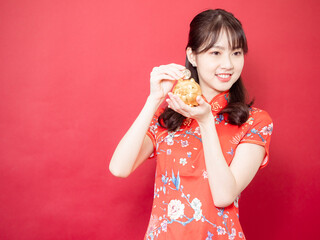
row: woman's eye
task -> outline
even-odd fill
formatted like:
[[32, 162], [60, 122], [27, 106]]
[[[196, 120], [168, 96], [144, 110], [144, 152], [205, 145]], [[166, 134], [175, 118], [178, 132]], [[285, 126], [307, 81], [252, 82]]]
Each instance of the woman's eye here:
[[233, 53], [235, 56], [239, 56], [242, 55], [242, 51], [237, 51]]
[[219, 55], [221, 53], [218, 51], [214, 51], [210, 54], [215, 55]]

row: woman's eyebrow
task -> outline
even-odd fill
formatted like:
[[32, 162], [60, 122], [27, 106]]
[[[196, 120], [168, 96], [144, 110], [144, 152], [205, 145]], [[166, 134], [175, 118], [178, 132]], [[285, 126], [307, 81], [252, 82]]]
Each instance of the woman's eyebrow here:
[[[217, 48], [218, 49], [225, 50], [225, 47], [219, 45], [215, 45], [211, 48]], [[237, 50], [243, 49], [240, 47], [234, 47], [233, 46], [232, 51]]]
[[217, 48], [222, 50], [226, 50], [225, 49], [223, 46], [215, 45], [214, 44], [213, 48]]

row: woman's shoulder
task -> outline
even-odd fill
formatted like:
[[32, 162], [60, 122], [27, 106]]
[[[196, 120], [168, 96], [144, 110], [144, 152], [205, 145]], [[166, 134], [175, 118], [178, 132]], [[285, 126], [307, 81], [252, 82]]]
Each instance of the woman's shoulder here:
[[272, 123], [272, 119], [269, 113], [266, 111], [262, 109], [255, 107], [250, 107], [249, 114], [249, 119], [261, 122], [261, 121], [266, 122]]

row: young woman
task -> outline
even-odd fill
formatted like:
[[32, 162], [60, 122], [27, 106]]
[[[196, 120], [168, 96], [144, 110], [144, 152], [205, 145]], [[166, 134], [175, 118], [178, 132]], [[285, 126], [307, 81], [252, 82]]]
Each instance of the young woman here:
[[[117, 146], [109, 166], [110, 170], [115, 176], [126, 177], [154, 153], [157, 158], [153, 206], [150, 220], [145, 239], [200, 239], [204, 240], [215, 239], [245, 239], [239, 222], [238, 209], [238, 201], [240, 194], [251, 181], [259, 169], [267, 165], [269, 144], [273, 126], [270, 116], [264, 111], [253, 107], [246, 103], [245, 90], [242, 83], [241, 74], [244, 63], [244, 55], [247, 51], [247, 41], [240, 22], [230, 13], [220, 9], [203, 11], [193, 19], [190, 25], [189, 41], [186, 50], [186, 67], [175, 64], [164, 65], [154, 68], [151, 73], [150, 84], [150, 94], [140, 114]], [[189, 107], [177, 96], [170, 92], [177, 80], [183, 78], [185, 68], [190, 69], [193, 78], [201, 85], [202, 95], [197, 97], [198, 107]]]

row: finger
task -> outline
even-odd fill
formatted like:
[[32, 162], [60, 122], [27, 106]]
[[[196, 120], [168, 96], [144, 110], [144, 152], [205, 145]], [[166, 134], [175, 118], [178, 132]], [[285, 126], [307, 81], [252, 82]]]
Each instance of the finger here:
[[170, 101], [171, 101], [170, 103], [172, 107], [174, 110], [187, 117], [190, 115], [188, 110], [190, 107], [183, 102], [179, 97], [171, 93], [169, 93]]
[[196, 99], [197, 103], [200, 105], [204, 104], [205, 102], [205, 101], [201, 96], [197, 96]]
[[167, 65], [163, 65], [159, 66], [157, 70], [160, 72], [164, 72], [173, 76], [177, 78], [175, 79], [180, 79], [184, 77], [182, 70], [186, 69], [185, 68], [184, 66], [176, 64], [169, 64]]
[[160, 74], [152, 75], [153, 78], [157, 77], [159, 80], [163, 80], [162, 79], [175, 81], [177, 79], [167, 74], [163, 73], [158, 73]]
[[168, 74], [176, 78], [177, 80], [183, 78], [184, 76], [182, 72], [183, 71], [181, 71], [177, 68], [173, 66], [165, 66], [162, 71], [163, 71]]
[[176, 72], [169, 69], [164, 69], [156, 68], [156, 69], [152, 71], [150, 75], [152, 76], [150, 77], [159, 77], [157, 78], [161, 77], [161, 79], [168, 79], [177, 80], [181, 78]]
[[166, 71], [166, 73], [173, 77], [177, 80], [182, 79], [184, 75], [183, 74], [181, 71], [175, 68], [167, 68]]
[[172, 109], [177, 110], [179, 110], [179, 106], [177, 102], [175, 101], [174, 96], [170, 91], [168, 94], [169, 98], [169, 102]]
[[177, 103], [179, 108], [180, 108], [184, 111], [190, 112], [192, 109], [192, 107], [191, 107], [184, 102], [179, 96], [173, 94], [173, 98], [176, 102]]
[[185, 69], [186, 67], [185, 66], [173, 63], [172, 63], [168, 65], [173, 66], [179, 69], [180, 71]]
[[168, 98], [169, 99], [166, 99], [167, 104], [168, 102], [168, 107], [176, 112], [181, 114], [184, 115], [184, 113], [178, 108], [176, 106], [174, 102], [173, 100], [172, 102], [172, 100]]
[[183, 114], [178, 110], [180, 109], [177, 109], [175, 105], [171, 99], [170, 100], [170, 96], [167, 100], [166, 98], [166, 102], [168, 103], [168, 107], [178, 113]]
[[166, 101], [168, 105], [168, 108], [172, 108], [171, 109], [175, 110], [172, 105], [172, 101], [168, 98], [167, 97]]

